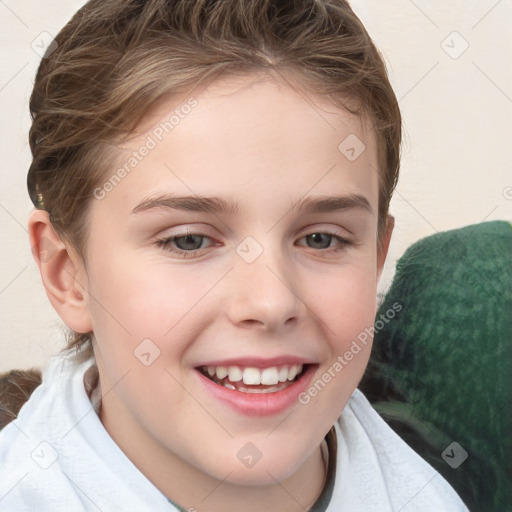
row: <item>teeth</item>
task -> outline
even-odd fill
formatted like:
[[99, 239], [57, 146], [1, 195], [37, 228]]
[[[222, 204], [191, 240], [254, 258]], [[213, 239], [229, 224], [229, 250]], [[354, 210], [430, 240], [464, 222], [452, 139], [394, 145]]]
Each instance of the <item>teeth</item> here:
[[286, 367], [281, 367], [278, 373], [278, 376], [279, 382], [283, 382], [287, 381], [288, 377], [288, 368]]
[[256, 368], [254, 368], [248, 367], [250, 368], [245, 368], [243, 371], [243, 380], [244, 384], [249, 385], [257, 385], [261, 384], [261, 375], [260, 371]]
[[241, 381], [243, 377], [243, 373], [241, 369], [238, 367], [234, 366], [230, 366], [228, 369], [228, 377], [231, 382], [236, 382]]
[[275, 367], [260, 369], [253, 367], [248, 367], [242, 368], [238, 366], [219, 366], [215, 367], [213, 366], [203, 367], [203, 371], [207, 372], [210, 377], [215, 378], [220, 381], [224, 380], [226, 377], [229, 382], [233, 383], [242, 381], [243, 385], [252, 386], [260, 385], [272, 386], [294, 380], [303, 370], [303, 364]]
[[228, 374], [228, 370], [226, 367], [222, 366], [218, 366], [217, 368], [216, 366], [216, 377], [221, 380], [222, 379], [224, 379]]
[[[288, 385], [284, 383], [279, 383], [278, 385], [272, 386], [268, 386], [264, 388], [255, 387], [247, 386], [240, 386], [235, 390], [243, 393], [254, 394], [261, 394], [274, 393], [285, 389]], [[228, 384], [224, 384], [225, 387], [229, 387], [233, 385]], [[230, 389], [235, 389], [234, 386]]]
[[291, 381], [295, 378], [298, 372], [299, 368], [297, 365], [295, 365], [291, 367], [288, 374], [288, 380]]
[[268, 368], [263, 370], [261, 373], [261, 383], [265, 385], [274, 385], [278, 383], [279, 381], [278, 375], [278, 371], [276, 367], [271, 367], [273, 368]]

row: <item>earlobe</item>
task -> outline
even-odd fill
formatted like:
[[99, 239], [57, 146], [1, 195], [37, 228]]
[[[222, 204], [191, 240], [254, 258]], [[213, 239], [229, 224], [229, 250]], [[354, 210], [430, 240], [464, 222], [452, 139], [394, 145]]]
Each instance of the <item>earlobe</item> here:
[[54, 229], [47, 212], [42, 210], [34, 210], [30, 215], [28, 225], [29, 237], [33, 256], [39, 268], [42, 280], [48, 297], [54, 308], [67, 326], [76, 332], [83, 333], [93, 331], [89, 314], [87, 293], [86, 292], [87, 278], [83, 264], [80, 259], [61, 239]]
[[377, 256], [377, 280], [379, 280], [386, 260], [393, 230], [394, 229], [395, 221], [394, 216], [388, 215], [386, 222], [386, 228], [382, 238], [381, 243], [378, 243]]

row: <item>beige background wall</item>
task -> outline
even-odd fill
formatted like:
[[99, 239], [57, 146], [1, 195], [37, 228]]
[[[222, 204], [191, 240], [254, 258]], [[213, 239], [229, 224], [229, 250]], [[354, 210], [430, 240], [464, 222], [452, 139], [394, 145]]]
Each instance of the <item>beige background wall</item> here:
[[[396, 260], [411, 243], [432, 233], [488, 220], [501, 219], [512, 220], [512, 40], [512, 0], [352, 0], [352, 5], [385, 55], [404, 116], [406, 134], [401, 181], [391, 205], [397, 224], [386, 269], [382, 279], [381, 291], [389, 285]], [[25, 225], [31, 205], [27, 195], [25, 181], [30, 159], [27, 137], [29, 125], [28, 104], [32, 81], [39, 59], [40, 47], [50, 35], [54, 35], [84, 2], [76, 0], [1, 0], [0, 4], [1, 50], [0, 85], [0, 138], [2, 161], [0, 169], [0, 323], [2, 327], [0, 342], [0, 370], [33, 365], [45, 366], [49, 356], [63, 346], [61, 323], [48, 302], [30, 251]]]

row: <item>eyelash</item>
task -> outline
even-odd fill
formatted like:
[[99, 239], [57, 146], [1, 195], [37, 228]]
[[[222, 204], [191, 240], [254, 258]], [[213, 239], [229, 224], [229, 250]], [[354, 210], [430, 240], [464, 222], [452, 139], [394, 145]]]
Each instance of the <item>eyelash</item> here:
[[[187, 251], [172, 246], [172, 242], [178, 239], [184, 238], [188, 236], [193, 236], [211, 239], [206, 233], [187, 231], [186, 232], [157, 240], [155, 243], [158, 247], [179, 255], [185, 258], [191, 258], [196, 256], [198, 251], [203, 250], [200, 248]], [[333, 248], [319, 249], [317, 250], [323, 253], [334, 253], [342, 251], [345, 248], [354, 244], [345, 238], [339, 233], [323, 232], [319, 231], [310, 233], [301, 237], [301, 239], [316, 234], [321, 234], [333, 237], [338, 243], [338, 247]]]

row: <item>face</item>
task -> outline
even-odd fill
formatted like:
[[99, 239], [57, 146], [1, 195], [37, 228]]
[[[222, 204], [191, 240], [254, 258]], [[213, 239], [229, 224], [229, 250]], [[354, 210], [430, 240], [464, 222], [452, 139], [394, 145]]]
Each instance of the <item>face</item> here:
[[377, 242], [378, 168], [376, 142], [367, 122], [275, 79], [255, 78], [220, 80], [190, 98], [165, 100], [152, 109], [136, 137], [119, 149], [119, 168], [125, 168], [96, 193], [90, 209], [86, 271], [88, 311], [94, 334], [94, 348], [104, 395], [101, 419], [113, 438], [146, 474], [177, 470], [243, 485], [264, 485], [285, 479], [305, 465], [341, 412], [361, 378], [369, 357], [371, 340], [356, 351], [352, 342], [374, 322], [378, 263]]

